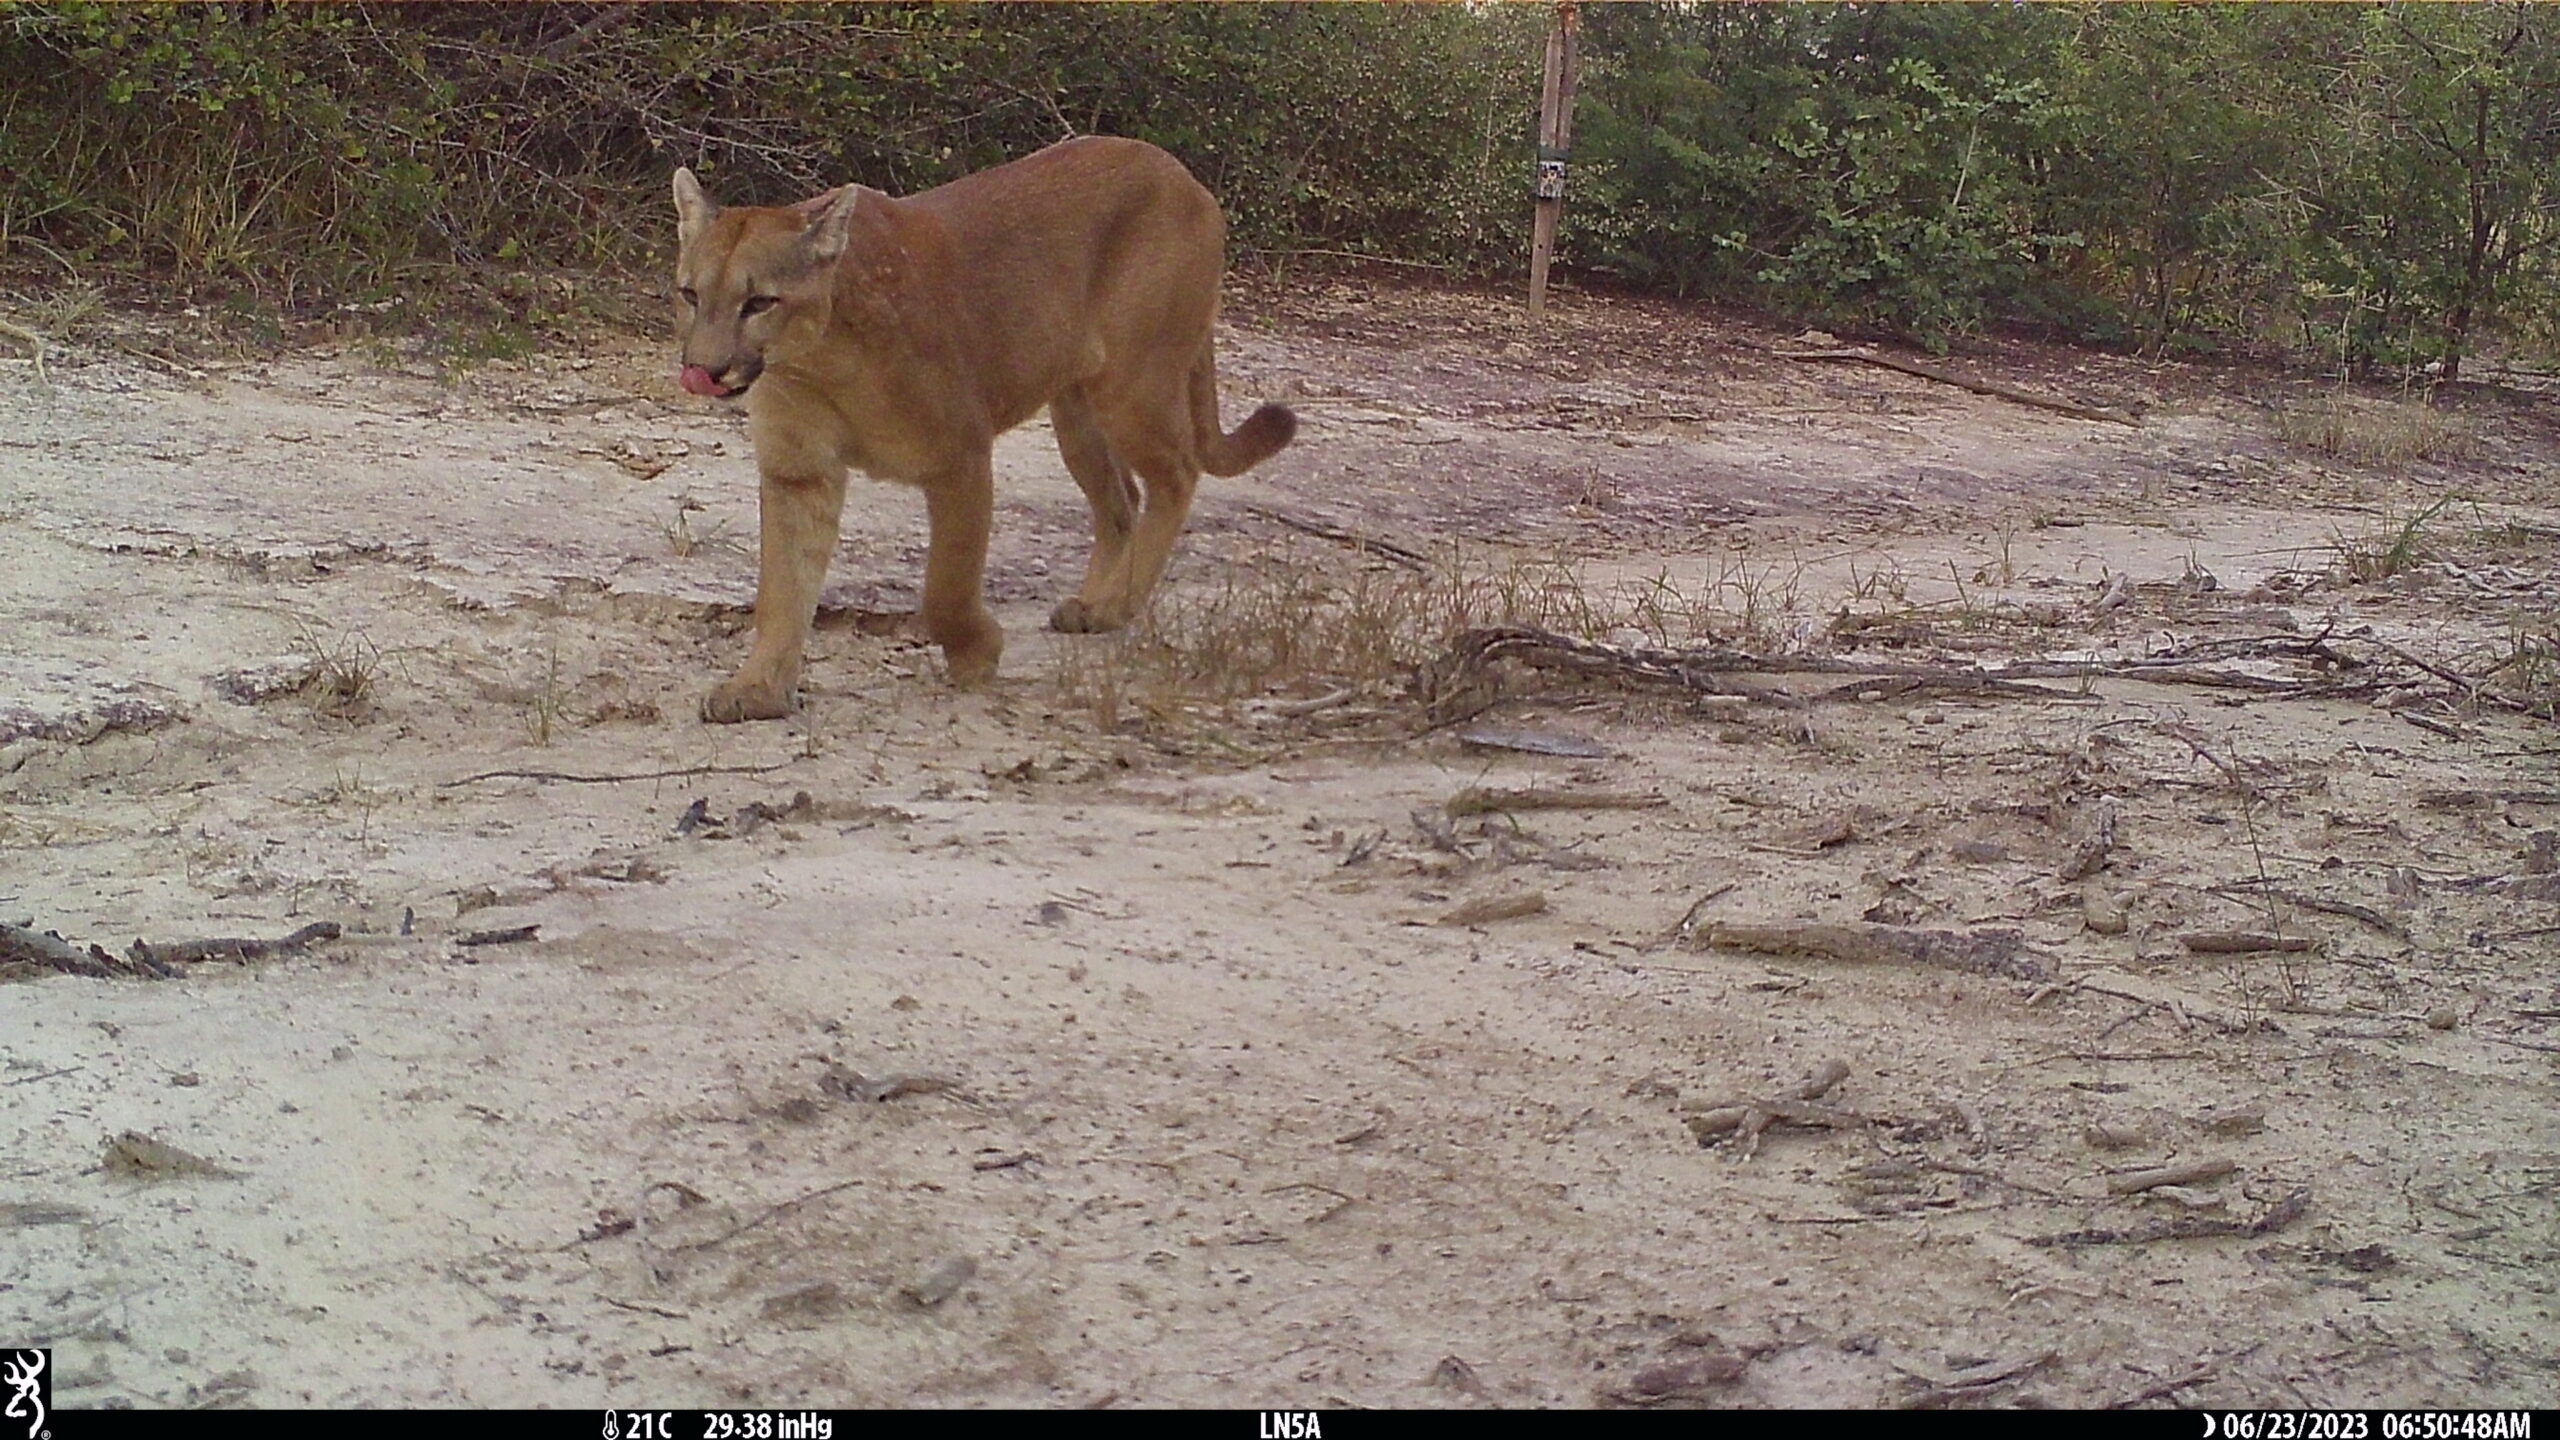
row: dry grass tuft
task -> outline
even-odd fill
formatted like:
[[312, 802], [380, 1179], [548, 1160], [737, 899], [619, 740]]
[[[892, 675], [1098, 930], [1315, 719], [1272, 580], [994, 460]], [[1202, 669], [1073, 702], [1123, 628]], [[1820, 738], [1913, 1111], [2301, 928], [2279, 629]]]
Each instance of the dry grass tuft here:
[[296, 637], [295, 648], [309, 657], [309, 667], [301, 690], [319, 713], [338, 719], [361, 720], [372, 716], [375, 685], [386, 658], [385, 652], [366, 635], [355, 631], [327, 638], [306, 627]]
[[1213, 585], [1167, 589], [1142, 621], [1115, 636], [1063, 638], [1053, 676], [1059, 701], [1108, 730], [1182, 729], [1244, 719], [1253, 705], [1267, 722], [1273, 713], [1341, 719], [1374, 713], [1350, 702], [1393, 697], [1460, 632], [1483, 626], [1526, 625], [1580, 638], [1640, 635], [1646, 644], [1674, 645], [1705, 639], [1762, 641], [1780, 601], [1792, 604], [1793, 586], [1737, 562], [1697, 593], [1682, 590], [1668, 575], [1596, 583], [1578, 559], [1455, 550], [1425, 572], [1379, 567], [1346, 572], [1333, 556], [1318, 560], [1293, 544], [1230, 564]]
[[2560, 611], [2521, 614], [2512, 619], [2508, 644], [2486, 677], [2500, 690], [2514, 698], [2531, 713], [2547, 719], [2560, 718]]
[[2379, 583], [2400, 576], [2429, 556], [2426, 527], [2455, 502], [2445, 497], [2420, 510], [2396, 519], [2386, 511], [2381, 526], [2371, 534], [2354, 537], [2340, 535], [2332, 542], [2338, 556], [2337, 569], [2350, 583]]
[[2477, 427], [2465, 417], [2414, 401], [2372, 401], [2335, 393], [2313, 401], [2280, 409], [2277, 418], [2278, 431], [2286, 441], [2344, 460], [2382, 464], [2471, 458], [2481, 450]]

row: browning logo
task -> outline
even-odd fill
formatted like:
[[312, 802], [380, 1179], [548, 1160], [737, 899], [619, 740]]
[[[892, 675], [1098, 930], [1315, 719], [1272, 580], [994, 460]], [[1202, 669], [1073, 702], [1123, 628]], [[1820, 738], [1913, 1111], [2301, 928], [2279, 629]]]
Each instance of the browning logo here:
[[51, 1398], [50, 1349], [0, 1350], [0, 1391], [6, 1391], [6, 1406], [0, 1406], [0, 1417], [10, 1423], [0, 1427], [0, 1440], [49, 1440], [48, 1424]]

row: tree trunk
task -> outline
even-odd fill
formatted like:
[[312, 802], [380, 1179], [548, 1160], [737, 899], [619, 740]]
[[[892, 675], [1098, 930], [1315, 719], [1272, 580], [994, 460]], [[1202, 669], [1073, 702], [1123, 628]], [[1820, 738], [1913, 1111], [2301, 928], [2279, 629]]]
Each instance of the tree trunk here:
[[2491, 97], [2486, 85], [2476, 85], [2474, 99], [2474, 133], [2466, 166], [2470, 232], [2468, 247], [2455, 301], [2448, 315], [2438, 384], [2457, 383], [2476, 306], [2486, 284], [2486, 268], [2495, 226], [2488, 199], [2489, 128]]

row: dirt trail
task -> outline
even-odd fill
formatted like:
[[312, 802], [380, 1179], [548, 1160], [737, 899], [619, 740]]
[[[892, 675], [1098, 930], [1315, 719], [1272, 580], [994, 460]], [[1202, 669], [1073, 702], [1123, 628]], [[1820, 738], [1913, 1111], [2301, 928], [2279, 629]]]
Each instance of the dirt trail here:
[[[705, 728], [693, 706], [743, 651], [754, 519], [751, 457], [735, 417], [675, 393], [654, 336], [464, 376], [324, 350], [186, 375], [97, 352], [0, 367], [0, 919], [106, 946], [344, 926], [307, 953], [149, 981], [33, 973], [0, 987], [0, 1339], [57, 1345], [62, 1404], [437, 1405], [2553, 1405], [2560, 1254], [2560, 774], [2549, 724], [2482, 706], [2385, 648], [2464, 674], [2552, 623], [2560, 417], [2549, 397], [2476, 397], [2476, 454], [2443, 463], [2342, 466], [2279, 439], [2280, 380], [2014, 346], [1950, 362], [2144, 418], [2106, 426], [1870, 369], [1772, 360], [1787, 338], [1682, 308], [1578, 297], [1538, 336], [1490, 300], [1343, 284], [1237, 301], [1226, 394], [1299, 405], [1301, 440], [1257, 473], [1207, 489], [1162, 603], [1180, 609], [1280, 575], [1391, 576], [1394, 565], [1308, 528], [1572, 571], [1615, 646], [1720, 643], [1925, 665], [2212, 652], [2224, 668], [2339, 694], [2059, 678], [2039, 697], [1866, 687], [1811, 705], [1613, 686], [1515, 667], [1483, 725], [1584, 757], [1470, 745], [1384, 682], [1299, 714], [1159, 706], [1106, 725], [1078, 687], [1100, 643], [1038, 628], [1082, 564], [1082, 503], [1037, 423], [1004, 442], [993, 590], [1012, 643], [997, 687], [956, 695], [901, 625], [922, 561], [914, 496], [858, 485], [798, 719]], [[1814, 922], [2017, 933], [2017, 973], [1735, 949], [1719, 929]], [[1687, 1121], [1727, 1099], [1777, 1101], [1836, 1060], [1820, 1118], [1703, 1148]], [[1616, 794], [1644, 803], [1451, 813], [1467, 788]], [[111, 1143], [132, 1130], [234, 1172], [161, 1174]], [[2258, 930], [2311, 948], [2197, 954], [2181, 935]], [[2329, 644], [2358, 667], [2316, 675], [2283, 644]], [[2186, 1181], [2131, 1190], [2123, 1172], [2180, 1165]]]

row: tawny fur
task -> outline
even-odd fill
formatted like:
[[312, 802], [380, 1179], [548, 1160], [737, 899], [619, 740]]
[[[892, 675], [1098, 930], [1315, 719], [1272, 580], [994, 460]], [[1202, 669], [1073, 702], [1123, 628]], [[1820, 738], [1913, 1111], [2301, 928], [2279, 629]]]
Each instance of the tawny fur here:
[[680, 235], [678, 327], [686, 388], [744, 395], [760, 473], [761, 547], [754, 647], [740, 671], [705, 698], [703, 717], [720, 722], [773, 718], [793, 711], [808, 630], [837, 537], [848, 468], [923, 489], [931, 528], [920, 619], [959, 685], [994, 675], [1004, 641], [981, 595], [992, 511], [992, 442], [1048, 406], [1064, 460], [1092, 506], [1095, 542], [1082, 587], [1050, 616], [1059, 631], [1107, 631], [1129, 623], [1157, 585], [1202, 473], [1236, 476], [1280, 450], [1295, 434], [1292, 412], [1267, 403], [1232, 432], [1221, 431], [1212, 330], [1223, 273], [1224, 222], [1214, 198], [1169, 154], [1139, 141], [1088, 136], [902, 200], [856, 185], [786, 208], [716, 208], [688, 170], [674, 176]]

